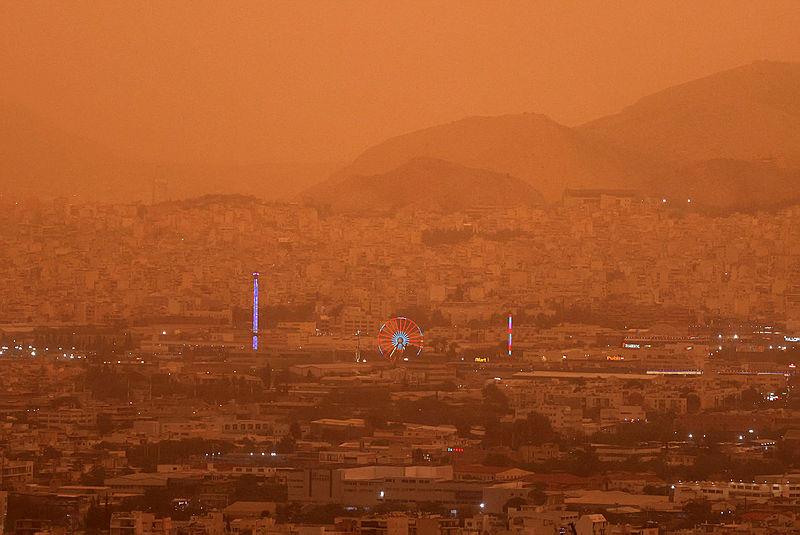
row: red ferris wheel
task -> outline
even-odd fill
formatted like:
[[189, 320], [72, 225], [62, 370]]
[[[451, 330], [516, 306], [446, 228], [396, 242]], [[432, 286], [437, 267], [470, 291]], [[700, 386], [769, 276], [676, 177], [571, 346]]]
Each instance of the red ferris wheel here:
[[403, 317], [396, 317], [387, 321], [382, 325], [378, 334], [377, 342], [379, 351], [383, 357], [391, 361], [395, 361], [400, 358], [407, 360], [409, 356], [414, 357], [419, 355], [423, 348], [423, 334], [421, 329], [413, 320]]

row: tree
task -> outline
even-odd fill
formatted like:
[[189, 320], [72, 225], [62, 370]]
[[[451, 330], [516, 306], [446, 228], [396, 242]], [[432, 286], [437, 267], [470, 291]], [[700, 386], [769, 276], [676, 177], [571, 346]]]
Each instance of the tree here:
[[524, 498], [520, 497], [515, 497], [510, 499], [503, 505], [502, 509], [504, 514], [507, 514], [510, 509], [520, 509], [523, 505], [527, 505], [528, 501]]
[[472, 428], [472, 421], [474, 420], [465, 414], [455, 414], [452, 420], [452, 425], [456, 426], [457, 432], [459, 437], [465, 438], [470, 436]]
[[366, 424], [372, 428], [377, 429], [382, 429], [387, 427], [387, 423], [386, 412], [382, 410], [376, 409], [370, 409], [365, 416], [365, 420]]
[[80, 479], [81, 485], [87, 485], [91, 486], [96, 485], [103, 485], [104, 481], [106, 477], [106, 473], [105, 469], [101, 466], [95, 466], [88, 472], [81, 475]]
[[293, 439], [298, 440], [302, 437], [302, 431], [299, 424], [296, 420], [291, 422], [289, 430], [289, 433]]
[[287, 491], [285, 486], [273, 483], [251, 474], [245, 474], [236, 479], [234, 494], [235, 500], [250, 501], [265, 501], [282, 502], [286, 500], [286, 495]]
[[283, 454], [290, 453], [294, 453], [296, 446], [296, 441], [290, 436], [284, 436], [276, 445], [276, 452]]
[[108, 434], [113, 431], [114, 427], [112, 418], [111, 414], [101, 413], [97, 415], [97, 424], [98, 432], [102, 435]]
[[84, 518], [84, 524], [88, 533], [97, 533], [108, 529], [111, 518], [111, 510], [109, 507], [108, 498], [107, 497], [105, 503], [101, 505], [97, 503], [93, 503], [90, 505]]
[[747, 408], [753, 407], [763, 401], [763, 395], [759, 391], [752, 387], [746, 389], [741, 392], [741, 406]]
[[683, 509], [687, 519], [686, 527], [693, 527], [697, 525], [715, 520], [715, 517], [713, 516], [710, 503], [706, 500], [705, 500], [687, 502]]
[[693, 392], [686, 395], [687, 407], [687, 412], [694, 414], [700, 411], [701, 407], [701, 402], [699, 396]]
[[453, 359], [457, 357], [457, 352], [459, 348], [459, 344], [456, 342], [451, 342], [448, 347], [446, 354], [448, 358]]
[[547, 500], [547, 495], [544, 489], [544, 485], [540, 483], [535, 484], [533, 489], [529, 490], [528, 497], [529, 502], [535, 505], [544, 505]]
[[595, 474], [599, 468], [599, 461], [594, 452], [582, 449], [578, 449], [573, 454], [571, 470], [572, 473], [579, 476], [586, 477]]
[[512, 426], [512, 441], [511, 448], [516, 449], [520, 446], [530, 444], [540, 445], [547, 442], [551, 442], [556, 439], [556, 434], [553, 430], [549, 419], [545, 416], [535, 412], [530, 412], [526, 419], [519, 419], [515, 420]]
[[266, 365], [258, 370], [258, 375], [262, 381], [263, 384], [266, 389], [270, 389], [272, 385], [272, 369], [269, 363], [267, 361]]
[[730, 461], [727, 456], [718, 453], [704, 452], [697, 457], [694, 464], [688, 472], [688, 477], [693, 480], [707, 480], [709, 477], [724, 474], [730, 467]]
[[497, 414], [506, 414], [509, 410], [509, 403], [507, 398], [503, 392], [499, 389], [497, 385], [493, 383], [488, 383], [482, 390], [484, 406], [490, 412]]

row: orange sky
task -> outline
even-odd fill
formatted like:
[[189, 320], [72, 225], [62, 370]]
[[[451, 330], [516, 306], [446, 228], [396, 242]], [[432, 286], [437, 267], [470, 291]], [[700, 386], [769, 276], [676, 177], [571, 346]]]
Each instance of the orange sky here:
[[194, 162], [339, 161], [354, 157], [362, 148], [389, 136], [468, 115], [532, 111], [545, 113], [568, 125], [613, 112], [645, 94], [667, 86], [758, 59], [800, 61], [800, 1], [747, 1], [515, 2], [381, 2], [375, 1], [141, 2], [96, 0], [91, 2], [25, 2], [0, 2], [0, 96], [23, 104], [66, 129], [100, 141], [119, 152], [136, 158]]

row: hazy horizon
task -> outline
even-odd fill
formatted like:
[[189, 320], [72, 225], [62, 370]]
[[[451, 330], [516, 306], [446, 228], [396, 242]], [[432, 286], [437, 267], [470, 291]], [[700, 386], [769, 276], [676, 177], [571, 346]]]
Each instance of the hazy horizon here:
[[55, 4], [28, 2], [0, 6], [0, 68], [5, 74], [0, 99], [24, 106], [56, 127], [104, 145], [124, 159], [140, 161], [235, 164], [275, 162], [348, 162], [369, 146], [396, 135], [469, 116], [531, 112], [544, 114], [569, 127], [618, 111], [649, 93], [758, 60], [800, 62], [800, 10], [795, 2], [773, 2], [762, 7], [745, 2], [693, 3], [689, 2], [625, 3], [593, 10], [581, 3], [523, 4], [447, 4], [409, 3], [390, 7], [347, 2], [307, 4], [302, 10], [294, 2], [243, 3], [232, 6], [201, 2], [151, 5], [116, 3]]
[[0, 535], [681, 535], [800, 532], [800, 2], [689, 1], [545, 2], [304, 0], [132, 2], [116, 0], [47, 1], [0, 2], [0, 504]]

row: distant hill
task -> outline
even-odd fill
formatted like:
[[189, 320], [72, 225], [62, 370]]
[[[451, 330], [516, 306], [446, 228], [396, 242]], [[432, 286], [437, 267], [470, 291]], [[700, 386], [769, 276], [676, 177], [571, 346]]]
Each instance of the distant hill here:
[[[157, 199], [179, 199], [210, 194], [252, 195], [270, 200], [298, 197], [341, 208], [403, 206], [410, 198], [442, 199], [441, 184], [450, 184], [451, 194], [465, 202], [481, 201], [479, 196], [459, 181], [476, 182], [486, 204], [502, 204], [494, 192], [522, 187], [515, 180], [521, 180], [551, 203], [560, 199], [564, 189], [632, 189], [679, 199], [690, 198], [699, 204], [718, 209], [750, 209], [777, 206], [798, 200], [800, 169], [800, 64], [761, 61], [678, 85], [643, 98], [618, 113], [571, 129], [542, 115], [530, 113], [492, 117], [470, 117], [397, 136], [367, 149], [349, 165], [266, 163], [252, 166], [132, 162], [121, 159], [99, 144], [71, 135], [21, 108], [0, 103], [0, 195], [67, 196], [108, 201], [150, 200], [155, 182], [165, 186], [156, 188]], [[400, 184], [394, 198], [382, 185], [393, 181]], [[503, 186], [496, 189], [485, 187], [491, 178]], [[513, 183], [501, 182], [509, 174]]]
[[697, 203], [718, 209], [753, 209], [785, 204], [798, 199], [800, 159], [800, 64], [757, 62], [660, 91], [615, 114], [572, 129], [536, 113], [493, 117], [472, 117], [395, 137], [370, 148], [333, 176], [329, 186], [353, 176], [384, 173], [413, 158], [426, 157], [440, 158], [465, 166], [482, 168], [519, 177], [541, 191], [548, 201], [556, 201], [567, 188], [629, 189], [676, 198], [692, 198]]
[[548, 201], [558, 200], [565, 188], [599, 187], [618, 188], [638, 187], [643, 177], [647, 175], [649, 166], [645, 159], [609, 145], [605, 142], [589, 138], [540, 114], [527, 113], [494, 117], [472, 117], [395, 137], [368, 149], [335, 176], [334, 180], [341, 180], [349, 176], [385, 173], [414, 158], [437, 158], [465, 166], [492, 170], [524, 179], [543, 194]]
[[487, 170], [467, 167], [443, 160], [431, 158], [415, 158], [386, 173], [348, 176], [324, 183], [305, 194], [305, 199], [313, 204], [327, 206], [338, 211], [385, 211], [400, 210], [413, 207], [449, 212], [477, 206], [507, 205], [536, 205], [544, 203], [541, 194], [526, 182], [512, 176]]
[[64, 196], [92, 200], [122, 202], [152, 199], [154, 182], [164, 185], [157, 189], [157, 199], [180, 199], [210, 194], [237, 194], [252, 195], [271, 200], [292, 197], [309, 186], [322, 180], [341, 165], [330, 163], [269, 163], [254, 165], [213, 165], [198, 163], [182, 164], [126, 161], [112, 154], [106, 147], [59, 129], [27, 110], [12, 103], [0, 102], [0, 196], [40, 196], [47, 197]]
[[590, 122], [578, 128], [580, 132], [593, 135], [621, 147], [654, 157], [680, 163], [714, 159], [727, 159], [747, 161], [773, 161], [777, 166], [800, 168], [800, 64], [760, 61], [672, 87], [643, 98], [619, 113]]
[[660, 182], [652, 185], [652, 190], [668, 198], [679, 200], [689, 199], [703, 207], [715, 209], [748, 211], [781, 207], [800, 202], [800, 170], [781, 167], [771, 162], [756, 162], [726, 159], [715, 159], [687, 163], [673, 170]]

